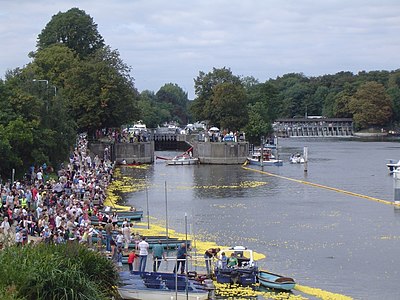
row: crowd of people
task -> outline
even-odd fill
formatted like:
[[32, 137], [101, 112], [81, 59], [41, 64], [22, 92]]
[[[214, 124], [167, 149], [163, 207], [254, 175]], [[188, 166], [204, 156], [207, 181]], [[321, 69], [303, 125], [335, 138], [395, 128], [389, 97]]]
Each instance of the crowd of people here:
[[110, 128], [108, 129], [97, 130], [95, 136], [97, 140], [105, 139], [110, 142], [115, 143], [128, 143], [141, 142], [145, 142], [149, 140], [149, 132], [146, 130], [131, 130], [127, 128], [123, 129]]
[[[128, 258], [129, 268], [132, 272], [135, 258], [139, 257], [139, 271], [145, 272], [146, 268], [147, 257], [149, 253], [149, 245], [144, 238], [137, 234], [132, 236], [131, 224], [125, 221], [119, 229], [118, 224], [118, 214], [100, 210], [106, 197], [105, 192], [112, 178], [114, 167], [107, 152], [101, 157], [89, 155], [88, 144], [86, 136], [80, 136], [74, 149], [69, 158], [69, 162], [61, 165], [56, 178], [48, 177], [49, 169], [44, 165], [31, 169], [23, 181], [16, 181], [1, 186], [0, 216], [3, 220], [0, 224], [0, 243], [13, 242], [18, 246], [23, 246], [31, 240], [38, 240], [48, 244], [77, 243], [82, 243], [94, 248], [93, 242], [93, 235], [97, 238], [97, 249], [102, 251], [104, 238], [106, 243], [105, 251], [118, 265], [122, 266], [123, 249], [128, 249], [129, 243], [135, 241], [135, 248], [130, 251]], [[173, 272], [185, 273], [185, 259], [189, 256], [186, 244], [182, 243], [177, 252], [177, 263]], [[152, 248], [153, 260], [153, 271], [158, 271], [161, 261], [166, 258], [164, 249], [160, 241]], [[207, 273], [211, 273], [211, 262], [216, 256], [220, 249], [208, 249], [205, 254]], [[103, 225], [102, 230], [96, 229], [91, 223], [91, 216], [97, 216]], [[229, 266], [235, 265], [228, 260], [224, 262]]]
[[8, 238], [14, 236], [17, 245], [27, 244], [30, 236], [48, 243], [64, 243], [68, 241], [76, 241], [82, 243], [91, 243], [91, 236], [95, 233], [90, 221], [90, 216], [95, 215], [105, 200], [105, 191], [112, 178], [113, 164], [107, 157], [90, 156], [88, 150], [86, 136], [80, 136], [74, 149], [69, 158], [69, 162], [61, 165], [56, 178], [49, 177], [48, 172], [49, 170], [46, 165], [31, 168], [28, 175], [23, 180], [10, 183], [1, 186], [0, 214], [3, 218], [0, 227], [0, 231], [3, 237]]
[[[123, 249], [127, 250], [131, 242], [135, 242], [135, 246], [128, 254], [128, 264], [130, 271], [134, 270], [135, 258], [140, 258], [140, 270], [145, 271], [149, 246], [145, 239], [138, 234], [132, 235], [132, 224], [125, 220], [119, 228], [117, 213], [108, 211], [103, 205], [106, 195], [106, 190], [112, 178], [114, 165], [110, 160], [109, 152], [106, 148], [102, 157], [89, 155], [87, 136], [81, 135], [77, 140], [76, 146], [69, 158], [69, 162], [60, 166], [56, 178], [49, 178], [50, 169], [45, 165], [31, 168], [23, 180], [1, 185], [0, 217], [2, 220], [0, 224], [0, 242], [1, 246], [12, 243], [21, 246], [33, 241], [51, 244], [74, 243], [82, 243], [107, 254], [118, 266], [122, 266]], [[154, 271], [158, 270], [162, 259], [166, 257], [160, 241], [153, 250], [154, 262]], [[97, 216], [100, 227], [95, 227], [91, 222], [91, 216]], [[92, 242], [96, 236], [96, 245]], [[103, 241], [105, 241], [105, 249], [103, 249]]]

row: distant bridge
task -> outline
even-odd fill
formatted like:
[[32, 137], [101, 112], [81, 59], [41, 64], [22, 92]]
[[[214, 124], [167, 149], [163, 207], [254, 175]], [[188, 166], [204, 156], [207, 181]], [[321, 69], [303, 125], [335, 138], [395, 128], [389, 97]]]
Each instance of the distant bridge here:
[[294, 118], [292, 119], [277, 119], [273, 126], [275, 133], [280, 137], [348, 137], [353, 135], [353, 120], [350, 118]]

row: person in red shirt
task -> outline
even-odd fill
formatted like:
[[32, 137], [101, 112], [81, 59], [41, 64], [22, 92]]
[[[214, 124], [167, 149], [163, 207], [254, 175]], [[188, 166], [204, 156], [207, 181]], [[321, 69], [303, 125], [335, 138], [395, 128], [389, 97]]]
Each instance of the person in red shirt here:
[[129, 271], [132, 272], [133, 270], [133, 264], [136, 257], [135, 251], [133, 248], [132, 251], [129, 253], [128, 260]]

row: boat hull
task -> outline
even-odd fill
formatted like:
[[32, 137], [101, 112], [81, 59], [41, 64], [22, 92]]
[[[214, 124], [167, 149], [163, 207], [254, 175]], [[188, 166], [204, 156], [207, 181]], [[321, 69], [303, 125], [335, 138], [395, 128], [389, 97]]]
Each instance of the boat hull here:
[[248, 162], [250, 165], [265, 166], [283, 166], [283, 161], [281, 160], [272, 160], [260, 161], [256, 159], [250, 158], [248, 158]]
[[[171, 240], [167, 241], [163, 241], [160, 245], [165, 249], [175, 249], [179, 247], [185, 241], [179, 240]], [[158, 244], [158, 240], [147, 240], [147, 241], [149, 244], [149, 249], [151, 249], [155, 246], [154, 245]], [[134, 249], [138, 246], [133, 242], [132, 242], [128, 244], [128, 249]], [[92, 240], [95, 244], [98, 240], [98, 239], [97, 235], [92, 236]], [[106, 240], [103, 236], [102, 243], [102, 244], [106, 245]], [[189, 245], [191, 241], [187, 241]], [[124, 262], [124, 256], [123, 258], [123, 264]], [[126, 264], [127, 262], [127, 257], [126, 259]]]
[[215, 270], [216, 280], [219, 284], [220, 283], [239, 284], [243, 286], [248, 286], [256, 283], [257, 281], [257, 267], [251, 267], [253, 268], [240, 269], [242, 268], [232, 269], [229, 268], [223, 269], [218, 268]]
[[164, 300], [177, 299], [189, 299], [198, 300], [208, 299], [209, 293], [205, 288], [205, 286], [200, 287], [194, 281], [190, 280], [184, 275], [180, 275], [172, 273], [154, 272], [149, 272], [141, 273], [137, 271], [132, 272], [120, 272], [120, 277], [122, 282], [122, 286], [118, 287], [118, 292], [122, 299]]
[[[122, 299], [135, 300], [167, 300], [174, 299], [183, 300], [187, 299], [194, 300], [204, 300], [208, 299], [208, 292], [202, 293], [196, 293], [188, 292], [188, 295], [186, 295], [186, 292], [180, 292], [176, 293], [175, 291], [157, 290], [140, 290], [132, 288], [120, 287], [118, 290], [119, 294]], [[177, 299], [176, 297], [177, 294]]]
[[289, 291], [294, 288], [296, 283], [295, 282], [292, 278], [288, 277], [286, 277], [276, 274], [264, 271], [260, 271], [258, 274], [258, 280], [261, 286], [266, 287], [266, 288], [282, 290]]
[[168, 160], [166, 161], [167, 165], [194, 165], [198, 164], [199, 160], [197, 158], [194, 158], [190, 159], [184, 159], [172, 160]]

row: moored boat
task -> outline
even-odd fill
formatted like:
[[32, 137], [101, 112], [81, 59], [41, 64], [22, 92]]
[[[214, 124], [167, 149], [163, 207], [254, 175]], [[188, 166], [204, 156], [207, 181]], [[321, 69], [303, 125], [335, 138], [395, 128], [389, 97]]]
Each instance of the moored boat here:
[[289, 159], [289, 162], [293, 164], [301, 164], [305, 163], [305, 159], [304, 159], [303, 155], [302, 155], [299, 153], [295, 153], [291, 155]]
[[[167, 238], [169, 239], [158, 237], [154, 237], [150, 236], [145, 238], [147, 243], [148, 241], [149, 247], [151, 250], [155, 245], [160, 243], [161, 246], [166, 249], [175, 249], [179, 247], [182, 243], [186, 241], [175, 238]], [[137, 248], [137, 245], [134, 240], [130, 240], [132, 241], [128, 243], [128, 249], [133, 249]], [[92, 240], [95, 244], [98, 240], [98, 234], [93, 234]], [[106, 244], [106, 239], [104, 238], [106, 234], [104, 231], [101, 231], [103, 237], [102, 238], [102, 244]], [[127, 256], [123, 256], [123, 263], [127, 263]], [[117, 233], [113, 233], [112, 235], [114, 239]], [[189, 240], [187, 241], [188, 245], [191, 245], [191, 241]]]
[[[118, 220], [117, 225], [120, 226], [122, 225], [125, 220], [129, 222], [136, 221], [140, 221], [143, 217], [143, 211], [128, 211], [124, 212], [118, 213]], [[103, 219], [101, 218], [100, 220], [99, 216], [91, 216], [90, 218], [92, 226], [93, 225], [99, 225], [103, 223]], [[108, 213], [109, 216], [112, 214]]]
[[166, 161], [167, 165], [194, 165], [199, 163], [199, 159], [198, 158], [194, 158], [187, 154], [182, 154], [184, 155], [180, 155], [176, 156], [172, 159]]
[[[258, 268], [255, 264], [253, 257], [253, 251], [242, 246], [236, 246], [231, 248], [223, 249], [220, 252], [222, 256], [222, 252], [228, 257], [235, 257], [237, 260], [237, 265], [233, 267], [229, 267], [218, 264], [214, 270], [217, 282], [220, 283], [239, 284], [243, 286], [248, 286], [256, 283], [257, 281]], [[221, 260], [221, 256], [218, 258]]]
[[267, 148], [263, 148], [262, 152], [260, 147], [259, 149], [255, 149], [247, 159], [250, 165], [267, 166], [281, 166], [283, 165], [283, 161], [279, 159], [276, 159], [272, 153], [271, 149]]
[[294, 288], [295, 284], [296, 284], [293, 278], [287, 277], [261, 270], [258, 273], [258, 274], [257, 278], [260, 284], [261, 285], [267, 288], [282, 290], [289, 291]]
[[390, 173], [392, 173], [399, 168], [400, 168], [400, 159], [398, 162], [392, 161], [394, 160], [389, 160], [389, 164], [388, 162], [386, 165], [388, 168]]
[[135, 271], [131, 273], [127, 272], [121, 272], [120, 276], [122, 284], [118, 289], [118, 293], [122, 299], [131, 299], [140, 300], [138, 299], [153, 300], [188, 299], [199, 300], [208, 299], [209, 293], [205, 286], [190, 279], [184, 275], [179, 275], [171, 273], [153, 272], [148, 272], [142, 273]]

